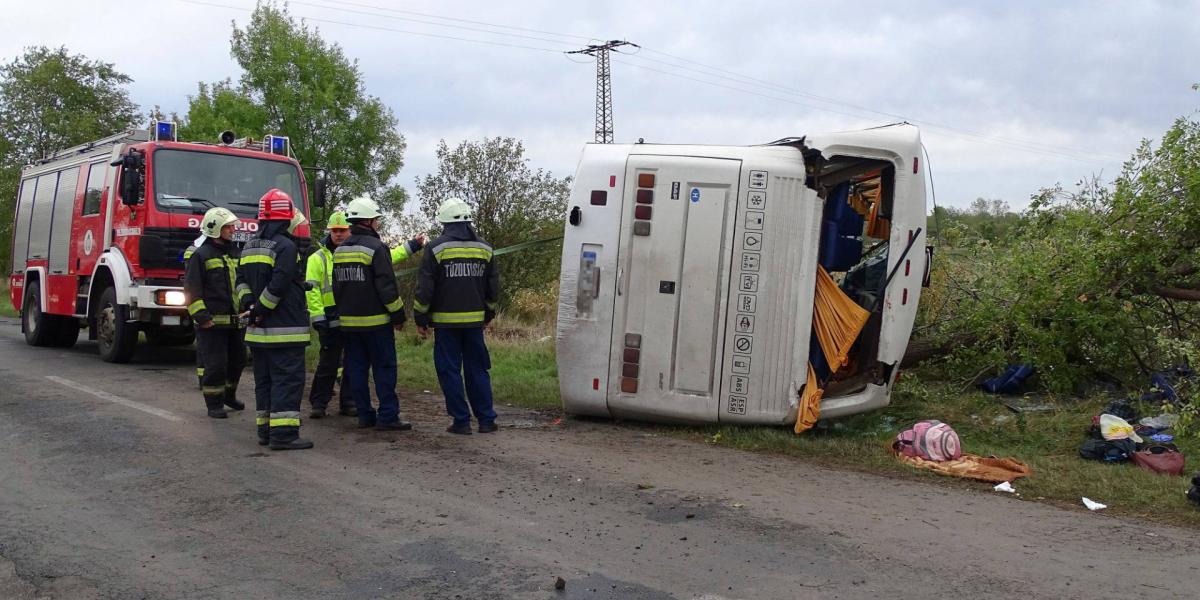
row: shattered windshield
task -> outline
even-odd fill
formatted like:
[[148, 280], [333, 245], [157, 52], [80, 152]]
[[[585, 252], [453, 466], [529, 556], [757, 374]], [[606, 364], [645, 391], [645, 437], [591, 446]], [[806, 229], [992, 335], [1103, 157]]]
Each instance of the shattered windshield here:
[[227, 155], [208, 152], [164, 149], [154, 152], [154, 194], [157, 207], [164, 211], [202, 214], [210, 208], [218, 206], [228, 208], [240, 217], [253, 217], [257, 215], [258, 199], [271, 188], [278, 188], [288, 193], [296, 203], [298, 209], [303, 210], [299, 171], [292, 163], [235, 155]]

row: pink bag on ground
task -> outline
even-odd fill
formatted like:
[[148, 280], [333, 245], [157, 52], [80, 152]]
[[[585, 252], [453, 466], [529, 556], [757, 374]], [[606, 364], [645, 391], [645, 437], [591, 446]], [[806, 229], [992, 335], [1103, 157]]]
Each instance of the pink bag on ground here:
[[940, 462], [950, 460], [956, 460], [962, 456], [961, 444], [957, 433], [948, 425], [935, 420], [925, 420], [917, 423], [911, 428], [898, 434], [892, 448], [902, 455], [918, 457], [928, 460]]

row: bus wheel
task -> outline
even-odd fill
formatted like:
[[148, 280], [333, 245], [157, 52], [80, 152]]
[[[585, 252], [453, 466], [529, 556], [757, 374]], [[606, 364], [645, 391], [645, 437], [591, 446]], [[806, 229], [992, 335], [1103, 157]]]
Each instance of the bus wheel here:
[[64, 317], [58, 324], [58, 329], [52, 344], [57, 347], [68, 348], [73, 347], [76, 343], [80, 334], [81, 325], [79, 319], [71, 317]]
[[27, 285], [24, 299], [22, 305], [22, 325], [26, 341], [28, 345], [44, 347], [52, 345], [55, 338], [59, 323], [55, 320], [53, 315], [46, 315], [41, 311], [40, 302], [40, 282], [32, 281]]
[[101, 295], [96, 315], [97, 319], [97, 338], [101, 359], [107, 362], [124, 363], [131, 361], [138, 339], [138, 329], [126, 322], [128, 308], [117, 303], [115, 288], [109, 287]]

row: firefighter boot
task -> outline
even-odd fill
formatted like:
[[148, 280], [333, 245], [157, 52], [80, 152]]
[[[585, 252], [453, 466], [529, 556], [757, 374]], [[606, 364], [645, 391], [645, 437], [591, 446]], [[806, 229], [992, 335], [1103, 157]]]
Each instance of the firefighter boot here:
[[283, 450], [293, 450], [308, 449], [314, 446], [313, 442], [300, 438], [296, 438], [289, 441], [281, 441], [271, 440], [269, 443], [269, 449], [274, 451]]
[[212, 397], [207, 397], [205, 398], [207, 409], [207, 413], [210, 418], [219, 419], [224, 419], [228, 416], [222, 405], [222, 401], [220, 398]]
[[227, 386], [225, 395], [224, 404], [226, 406], [230, 409], [236, 411], [240, 411], [245, 409], [245, 404], [236, 398], [236, 388], [228, 387]]

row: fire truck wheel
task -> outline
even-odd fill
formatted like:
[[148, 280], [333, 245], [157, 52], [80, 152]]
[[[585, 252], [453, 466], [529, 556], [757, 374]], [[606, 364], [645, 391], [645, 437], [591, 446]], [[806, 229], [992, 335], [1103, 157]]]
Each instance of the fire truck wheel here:
[[129, 362], [133, 355], [138, 339], [138, 329], [127, 323], [128, 308], [117, 303], [115, 288], [109, 287], [101, 295], [96, 315], [97, 325], [97, 338], [101, 359], [107, 362], [122, 363]]
[[26, 341], [30, 345], [43, 347], [52, 345], [55, 338], [59, 323], [53, 316], [45, 314], [41, 311], [40, 298], [40, 285], [38, 281], [32, 281], [27, 285], [24, 299], [22, 305], [22, 324]]
[[55, 347], [69, 348], [75, 345], [79, 337], [81, 325], [79, 319], [71, 317], [65, 317], [60, 320], [53, 344]]

